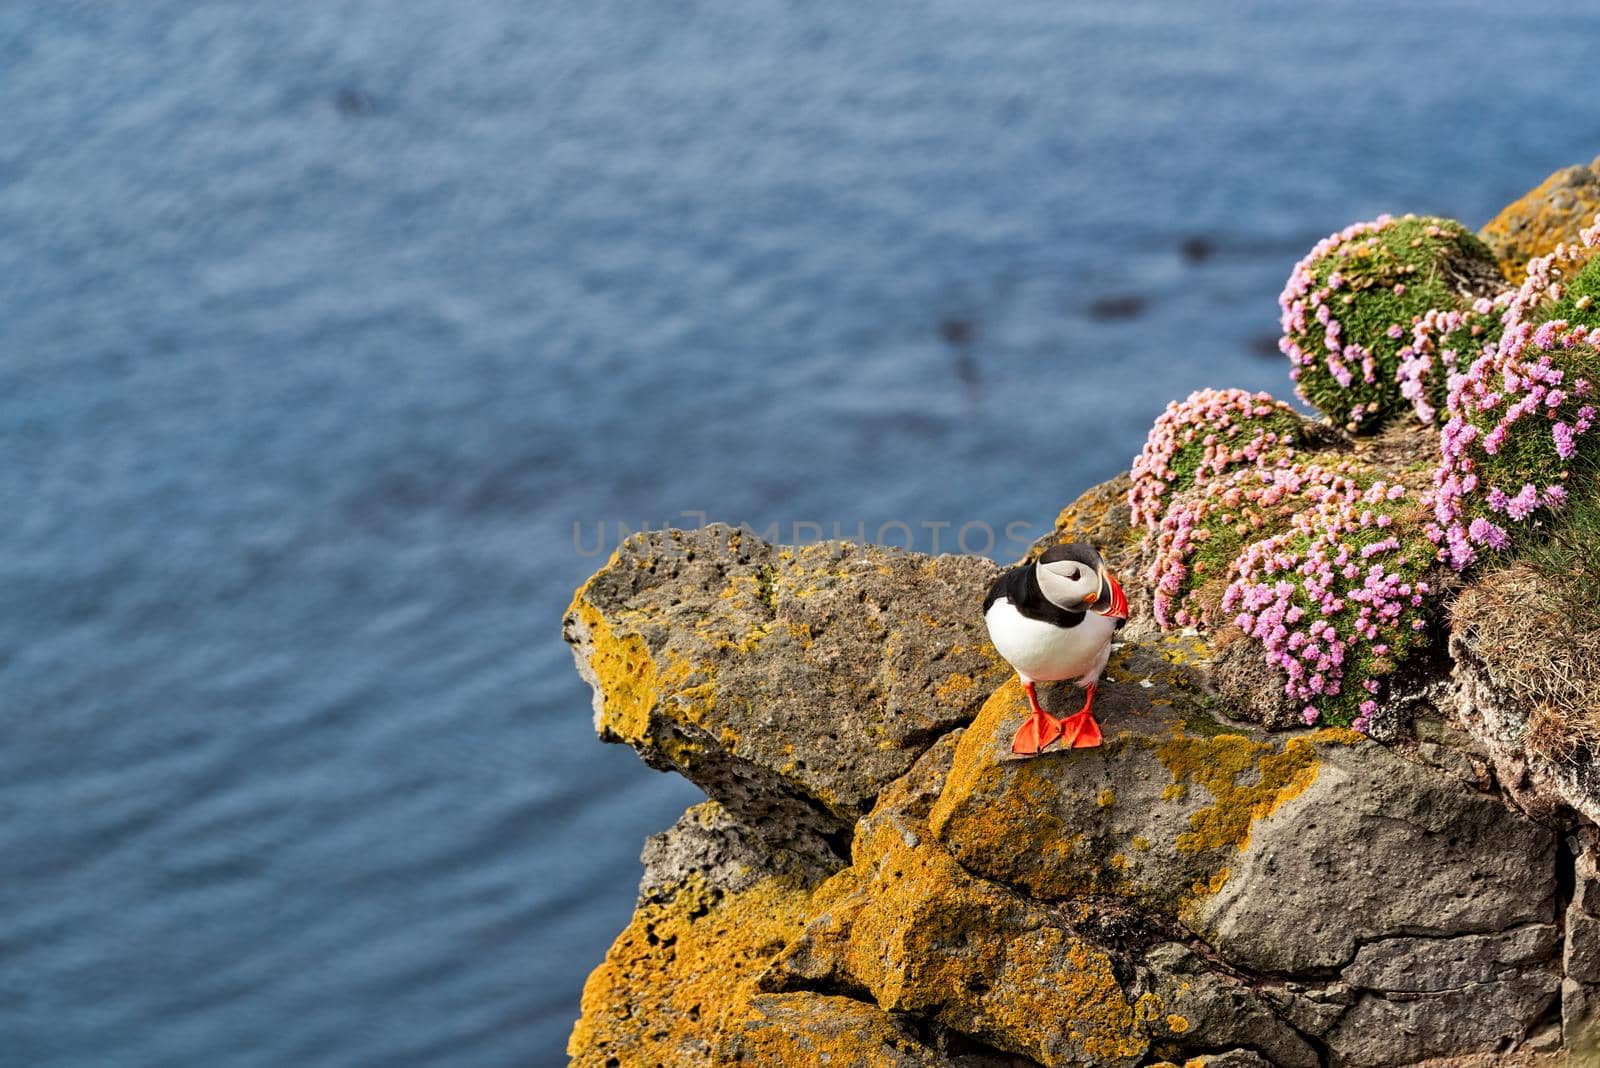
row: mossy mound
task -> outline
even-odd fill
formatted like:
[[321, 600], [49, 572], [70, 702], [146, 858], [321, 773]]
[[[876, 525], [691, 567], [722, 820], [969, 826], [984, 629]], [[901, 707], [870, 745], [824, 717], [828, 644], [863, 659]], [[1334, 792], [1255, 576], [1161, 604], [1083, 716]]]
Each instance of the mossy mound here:
[[1536, 327], [1528, 323], [1510, 324], [1500, 348], [1485, 354], [1454, 384], [1449, 401], [1449, 419], [1440, 432], [1441, 463], [1435, 475], [1434, 520], [1427, 530], [1440, 547], [1440, 555], [1459, 571], [1475, 563], [1485, 550], [1499, 551], [1521, 542], [1566, 505], [1570, 494], [1584, 487], [1600, 454], [1595, 432], [1600, 426], [1600, 333], [1554, 319]]
[[1253, 393], [1236, 389], [1202, 389], [1180, 402], [1171, 402], [1154, 423], [1141, 452], [1132, 464], [1129, 497], [1132, 522], [1150, 531], [1158, 530], [1168, 499], [1217, 478], [1242, 465], [1254, 465], [1319, 436], [1318, 430], [1290, 406], [1263, 392]]
[[1146, 540], [1144, 573], [1156, 622], [1163, 627], [1199, 627], [1210, 634], [1218, 651], [1244, 637], [1258, 649], [1259, 666], [1252, 669], [1235, 649], [1218, 683], [1256, 719], [1277, 725], [1300, 722], [1368, 728], [1391, 683], [1413, 654], [1425, 646], [1436, 552], [1429, 538], [1421, 498], [1431, 476], [1431, 465], [1417, 460], [1414, 447], [1432, 444], [1422, 429], [1397, 428], [1350, 451], [1300, 451], [1281, 445], [1255, 462], [1171, 496], [1154, 537]]
[[[1373, 222], [1356, 224], [1323, 240], [1295, 267], [1280, 298], [1283, 335], [1279, 347], [1290, 358], [1299, 396], [1337, 424], [1353, 432], [1371, 432], [1407, 410], [1409, 403], [1401, 390], [1400, 371], [1414, 324], [1432, 311], [1466, 311], [1507, 287], [1488, 247], [1453, 219], [1409, 216], [1382, 216]], [[1424, 374], [1423, 393], [1435, 393], [1444, 374], [1437, 364], [1428, 368], [1412, 367], [1412, 375]]]

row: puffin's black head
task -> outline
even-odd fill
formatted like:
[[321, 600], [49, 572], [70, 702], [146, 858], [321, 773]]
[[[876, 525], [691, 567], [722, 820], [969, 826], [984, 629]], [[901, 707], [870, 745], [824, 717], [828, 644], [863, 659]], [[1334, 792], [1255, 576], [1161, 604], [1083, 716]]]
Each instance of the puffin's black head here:
[[1106, 594], [1107, 583], [1103, 559], [1093, 546], [1084, 541], [1051, 547], [1035, 563], [1037, 581], [1046, 598], [1063, 610], [1080, 611], [1092, 606]]

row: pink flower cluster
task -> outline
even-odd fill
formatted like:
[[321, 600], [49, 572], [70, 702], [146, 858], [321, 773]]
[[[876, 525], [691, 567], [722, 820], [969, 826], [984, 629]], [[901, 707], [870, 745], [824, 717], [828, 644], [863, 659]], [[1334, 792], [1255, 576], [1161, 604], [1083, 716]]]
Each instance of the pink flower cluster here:
[[[1386, 690], [1388, 678], [1425, 637], [1429, 570], [1435, 566], [1435, 549], [1424, 534], [1416, 492], [1353, 457], [1300, 455], [1292, 435], [1239, 433], [1239, 424], [1287, 410], [1267, 395], [1202, 391], [1163, 414], [1135, 468], [1134, 506], [1137, 519], [1153, 532], [1154, 555], [1147, 574], [1157, 620], [1163, 627], [1235, 625], [1261, 646], [1265, 661], [1282, 673], [1284, 690], [1308, 723], [1322, 721], [1367, 726]], [[1196, 475], [1191, 489], [1175, 474], [1173, 460], [1186, 449], [1197, 450], [1182, 466]], [[1448, 329], [1449, 323], [1436, 317], [1431, 327]]]
[[1378, 480], [1363, 488], [1355, 480], [1327, 473], [1322, 484], [1307, 487], [1309, 506], [1295, 515], [1289, 529], [1247, 546], [1235, 564], [1238, 573], [1223, 595], [1222, 608], [1243, 631], [1262, 645], [1268, 662], [1285, 673], [1284, 693], [1302, 706], [1305, 723], [1315, 723], [1328, 712], [1351, 717], [1352, 727], [1364, 729], [1377, 709], [1384, 679], [1422, 638], [1429, 584], [1422, 578], [1431, 562], [1431, 547], [1414, 529], [1400, 534], [1391, 508], [1410, 494], [1404, 485]]
[[1129, 499], [1133, 521], [1154, 532], [1160, 528], [1169, 492], [1203, 484], [1240, 464], [1254, 464], [1277, 447], [1292, 447], [1298, 438], [1294, 430], [1302, 421], [1291, 407], [1263, 392], [1253, 393], [1236, 389], [1200, 389], [1181, 402], [1171, 402], [1152, 426], [1141, 454], [1132, 463]]
[[[1466, 236], [1457, 225], [1383, 215], [1370, 222], [1357, 223], [1320, 241], [1294, 268], [1280, 296], [1282, 336], [1278, 347], [1289, 359], [1298, 397], [1350, 431], [1369, 429], [1400, 410], [1403, 398], [1423, 422], [1430, 422], [1443, 398], [1446, 373], [1475, 356], [1496, 321], [1487, 317], [1494, 307], [1458, 306], [1463, 299], [1436, 282], [1439, 256], [1488, 254], [1452, 244]], [[1402, 225], [1408, 231], [1380, 240], [1380, 235]], [[1449, 306], [1429, 311], [1429, 299], [1447, 302]], [[1397, 254], [1394, 244], [1409, 245], [1414, 254]], [[1385, 327], [1375, 327], [1373, 318], [1392, 317]]]
[[[1600, 330], [1557, 318], [1540, 322], [1563, 297], [1566, 280], [1588, 255], [1576, 246], [1559, 245], [1552, 254], [1529, 261], [1526, 280], [1506, 306], [1500, 343], [1487, 349], [1463, 374], [1451, 376], [1447, 406], [1449, 418], [1440, 431], [1441, 462], [1435, 474], [1432, 498], [1434, 521], [1425, 528], [1438, 547], [1438, 556], [1459, 571], [1478, 561], [1481, 550], [1499, 551], [1511, 545], [1515, 526], [1566, 506], [1568, 492], [1564, 484], [1585, 438], [1600, 426], [1595, 380], [1600, 377]], [[1586, 246], [1600, 241], [1600, 218], [1580, 235]]]
[[[1247, 544], [1282, 528], [1284, 510], [1290, 515], [1333, 486], [1341, 484], [1352, 467], [1346, 463], [1333, 468], [1299, 462], [1286, 454], [1273, 465], [1240, 469], [1172, 502], [1161, 521], [1156, 537], [1156, 555], [1146, 576], [1153, 593], [1153, 611], [1162, 626], [1215, 626], [1207, 607], [1193, 596], [1195, 557], [1210, 547], [1216, 557], [1219, 544], [1235, 555]], [[1235, 573], [1236, 559], [1228, 563], [1225, 576], [1231, 579]]]
[[[1469, 361], [1481, 350], [1493, 326], [1492, 316], [1505, 308], [1511, 296], [1507, 293], [1496, 299], [1478, 298], [1468, 310], [1430, 310], [1412, 324], [1409, 342], [1399, 352], [1400, 362], [1396, 375], [1402, 396], [1410, 403], [1419, 421], [1425, 424], [1434, 422], [1440, 397], [1439, 387], [1455, 374], [1464, 349]], [[1396, 339], [1405, 337], [1405, 330], [1397, 324], [1389, 328], [1389, 336]]]
[[[1344, 326], [1335, 314], [1334, 294], [1343, 287], [1345, 279], [1340, 271], [1334, 270], [1320, 286], [1314, 268], [1326, 258], [1335, 255], [1348, 256], [1358, 239], [1379, 233], [1393, 222], [1393, 216], [1385, 214], [1370, 222], [1356, 223], [1321, 240], [1294, 268], [1279, 299], [1283, 334], [1279, 346], [1292, 363], [1291, 378], [1299, 382], [1304, 368], [1322, 365], [1341, 387], [1350, 388], [1358, 370], [1363, 382], [1370, 384], [1377, 382], [1376, 368], [1371, 353], [1343, 337]], [[1307, 351], [1293, 338], [1315, 332], [1313, 321], [1321, 328], [1322, 351]], [[1300, 398], [1312, 403], [1300, 389]]]
[[1507, 524], [1525, 523], [1541, 509], [1559, 510], [1566, 502], [1565, 482], [1582, 439], [1600, 426], [1593, 375], [1600, 371], [1600, 331], [1556, 319], [1536, 326], [1508, 315], [1502, 343], [1476, 360], [1465, 374], [1452, 377], [1447, 420], [1440, 432], [1441, 462], [1435, 474], [1432, 498], [1434, 521], [1425, 528], [1438, 547], [1439, 557], [1459, 571], [1477, 561], [1480, 549], [1502, 550], [1513, 540]]

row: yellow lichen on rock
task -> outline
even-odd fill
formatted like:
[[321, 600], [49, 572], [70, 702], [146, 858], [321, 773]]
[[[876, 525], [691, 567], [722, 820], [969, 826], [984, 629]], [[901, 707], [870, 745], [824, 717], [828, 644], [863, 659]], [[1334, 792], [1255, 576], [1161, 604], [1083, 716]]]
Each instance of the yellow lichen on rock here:
[[724, 793], [750, 824], [807, 825], [822, 833], [840, 833], [870, 807], [877, 791], [905, 770], [932, 738], [963, 723], [1007, 670], [987, 652], [982, 615], [972, 610], [996, 572], [992, 562], [972, 557], [931, 558], [833, 541], [779, 550], [741, 532], [714, 526], [696, 532], [661, 531], [635, 535], [579, 590], [564, 620], [564, 632], [594, 693], [601, 738], [632, 744], [652, 767], [680, 772], [713, 794]]
[[953, 673], [935, 687], [935, 697], [943, 703], [952, 703], [956, 701], [965, 701], [966, 697], [977, 685], [975, 681], [970, 675], [961, 673]]
[[650, 711], [658, 698], [661, 688], [656, 665], [643, 638], [635, 633], [619, 637], [600, 612], [585, 599], [586, 586], [579, 589], [569, 610], [586, 628], [593, 650], [588, 659], [588, 667], [597, 679], [601, 705], [597, 727], [631, 743], [642, 742], [646, 736]]
[[1062, 927], [1048, 910], [1007, 889], [973, 876], [940, 847], [897, 789], [892, 787], [876, 811], [861, 822], [853, 848], [854, 864], [819, 887], [810, 907], [815, 919], [787, 952], [781, 967], [787, 974], [812, 983], [842, 984], [868, 990], [881, 1008], [928, 1017], [1001, 1049], [1026, 1055], [1045, 1065], [1092, 1063], [1113, 1066], [1133, 1063], [1149, 1047], [1131, 1001], [1119, 983], [1107, 953]]
[[834, 1065], [840, 1068], [943, 1068], [949, 1060], [921, 1043], [889, 1015], [871, 1004], [839, 996], [804, 991], [757, 995], [728, 1014], [710, 1063], [715, 1066], [742, 1066], [746, 1068], [793, 1068], [814, 1065]]
[[[1176, 843], [1180, 852], [1190, 854], [1233, 846], [1241, 851], [1248, 847], [1251, 825], [1305, 790], [1315, 779], [1318, 767], [1317, 751], [1310, 737], [1291, 737], [1280, 750], [1269, 742], [1258, 742], [1242, 735], [1222, 734], [1209, 737], [1190, 737], [1181, 731], [1157, 747], [1160, 759], [1171, 774], [1173, 783], [1202, 785], [1212, 797], [1212, 804], [1190, 815], [1190, 830], [1179, 836]], [[1254, 770], [1253, 782], [1241, 783], [1241, 777]]]
[[1552, 174], [1539, 185], [1505, 208], [1479, 232], [1490, 247], [1508, 279], [1515, 285], [1523, 281], [1529, 259], [1550, 253], [1559, 244], [1578, 245], [1578, 230], [1590, 225], [1600, 208], [1600, 159], [1593, 163], [1565, 168]]
[[[1197, 900], [1218, 893], [1237, 854], [1250, 846], [1252, 827], [1313, 786], [1325, 747], [1354, 742], [1359, 736], [1347, 730], [1303, 731], [1280, 736], [1215, 721], [1189, 691], [1164, 678], [1148, 689], [1123, 683], [1103, 688], [1095, 707], [1107, 729], [1104, 745], [1082, 750], [1049, 750], [1034, 759], [1017, 758], [1009, 750], [1009, 738], [1028, 713], [1021, 687], [1012, 680], [993, 693], [959, 743], [945, 787], [931, 807], [928, 824], [934, 836], [965, 868], [986, 879], [1019, 887], [1040, 900], [1066, 901], [1115, 896], [1180, 921]], [[1178, 651], [1164, 643], [1129, 645], [1125, 662], [1141, 680]], [[1073, 706], [1072, 697], [1040, 688], [1042, 702]], [[1168, 706], [1154, 703], [1156, 693], [1171, 697]]]
[[809, 893], [793, 878], [769, 878], [737, 893], [726, 893], [693, 876], [662, 900], [643, 901], [629, 924], [585, 984], [581, 1004], [582, 1015], [569, 1039], [568, 1054], [575, 1066], [599, 1068], [609, 1063], [694, 1067], [706, 1064], [726, 1013], [742, 1009], [764, 967], [799, 930]]

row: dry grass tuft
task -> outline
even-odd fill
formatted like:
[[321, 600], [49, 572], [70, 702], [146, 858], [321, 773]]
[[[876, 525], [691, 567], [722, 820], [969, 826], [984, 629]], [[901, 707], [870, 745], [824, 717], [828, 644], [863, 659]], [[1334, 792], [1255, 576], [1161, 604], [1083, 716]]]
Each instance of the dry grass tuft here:
[[1526, 746], [1555, 761], [1575, 761], [1581, 749], [1600, 756], [1600, 617], [1571, 603], [1568, 588], [1558, 579], [1527, 564], [1517, 564], [1491, 573], [1461, 592], [1452, 610], [1454, 628], [1477, 631], [1477, 655], [1483, 660], [1496, 686], [1527, 715]]

